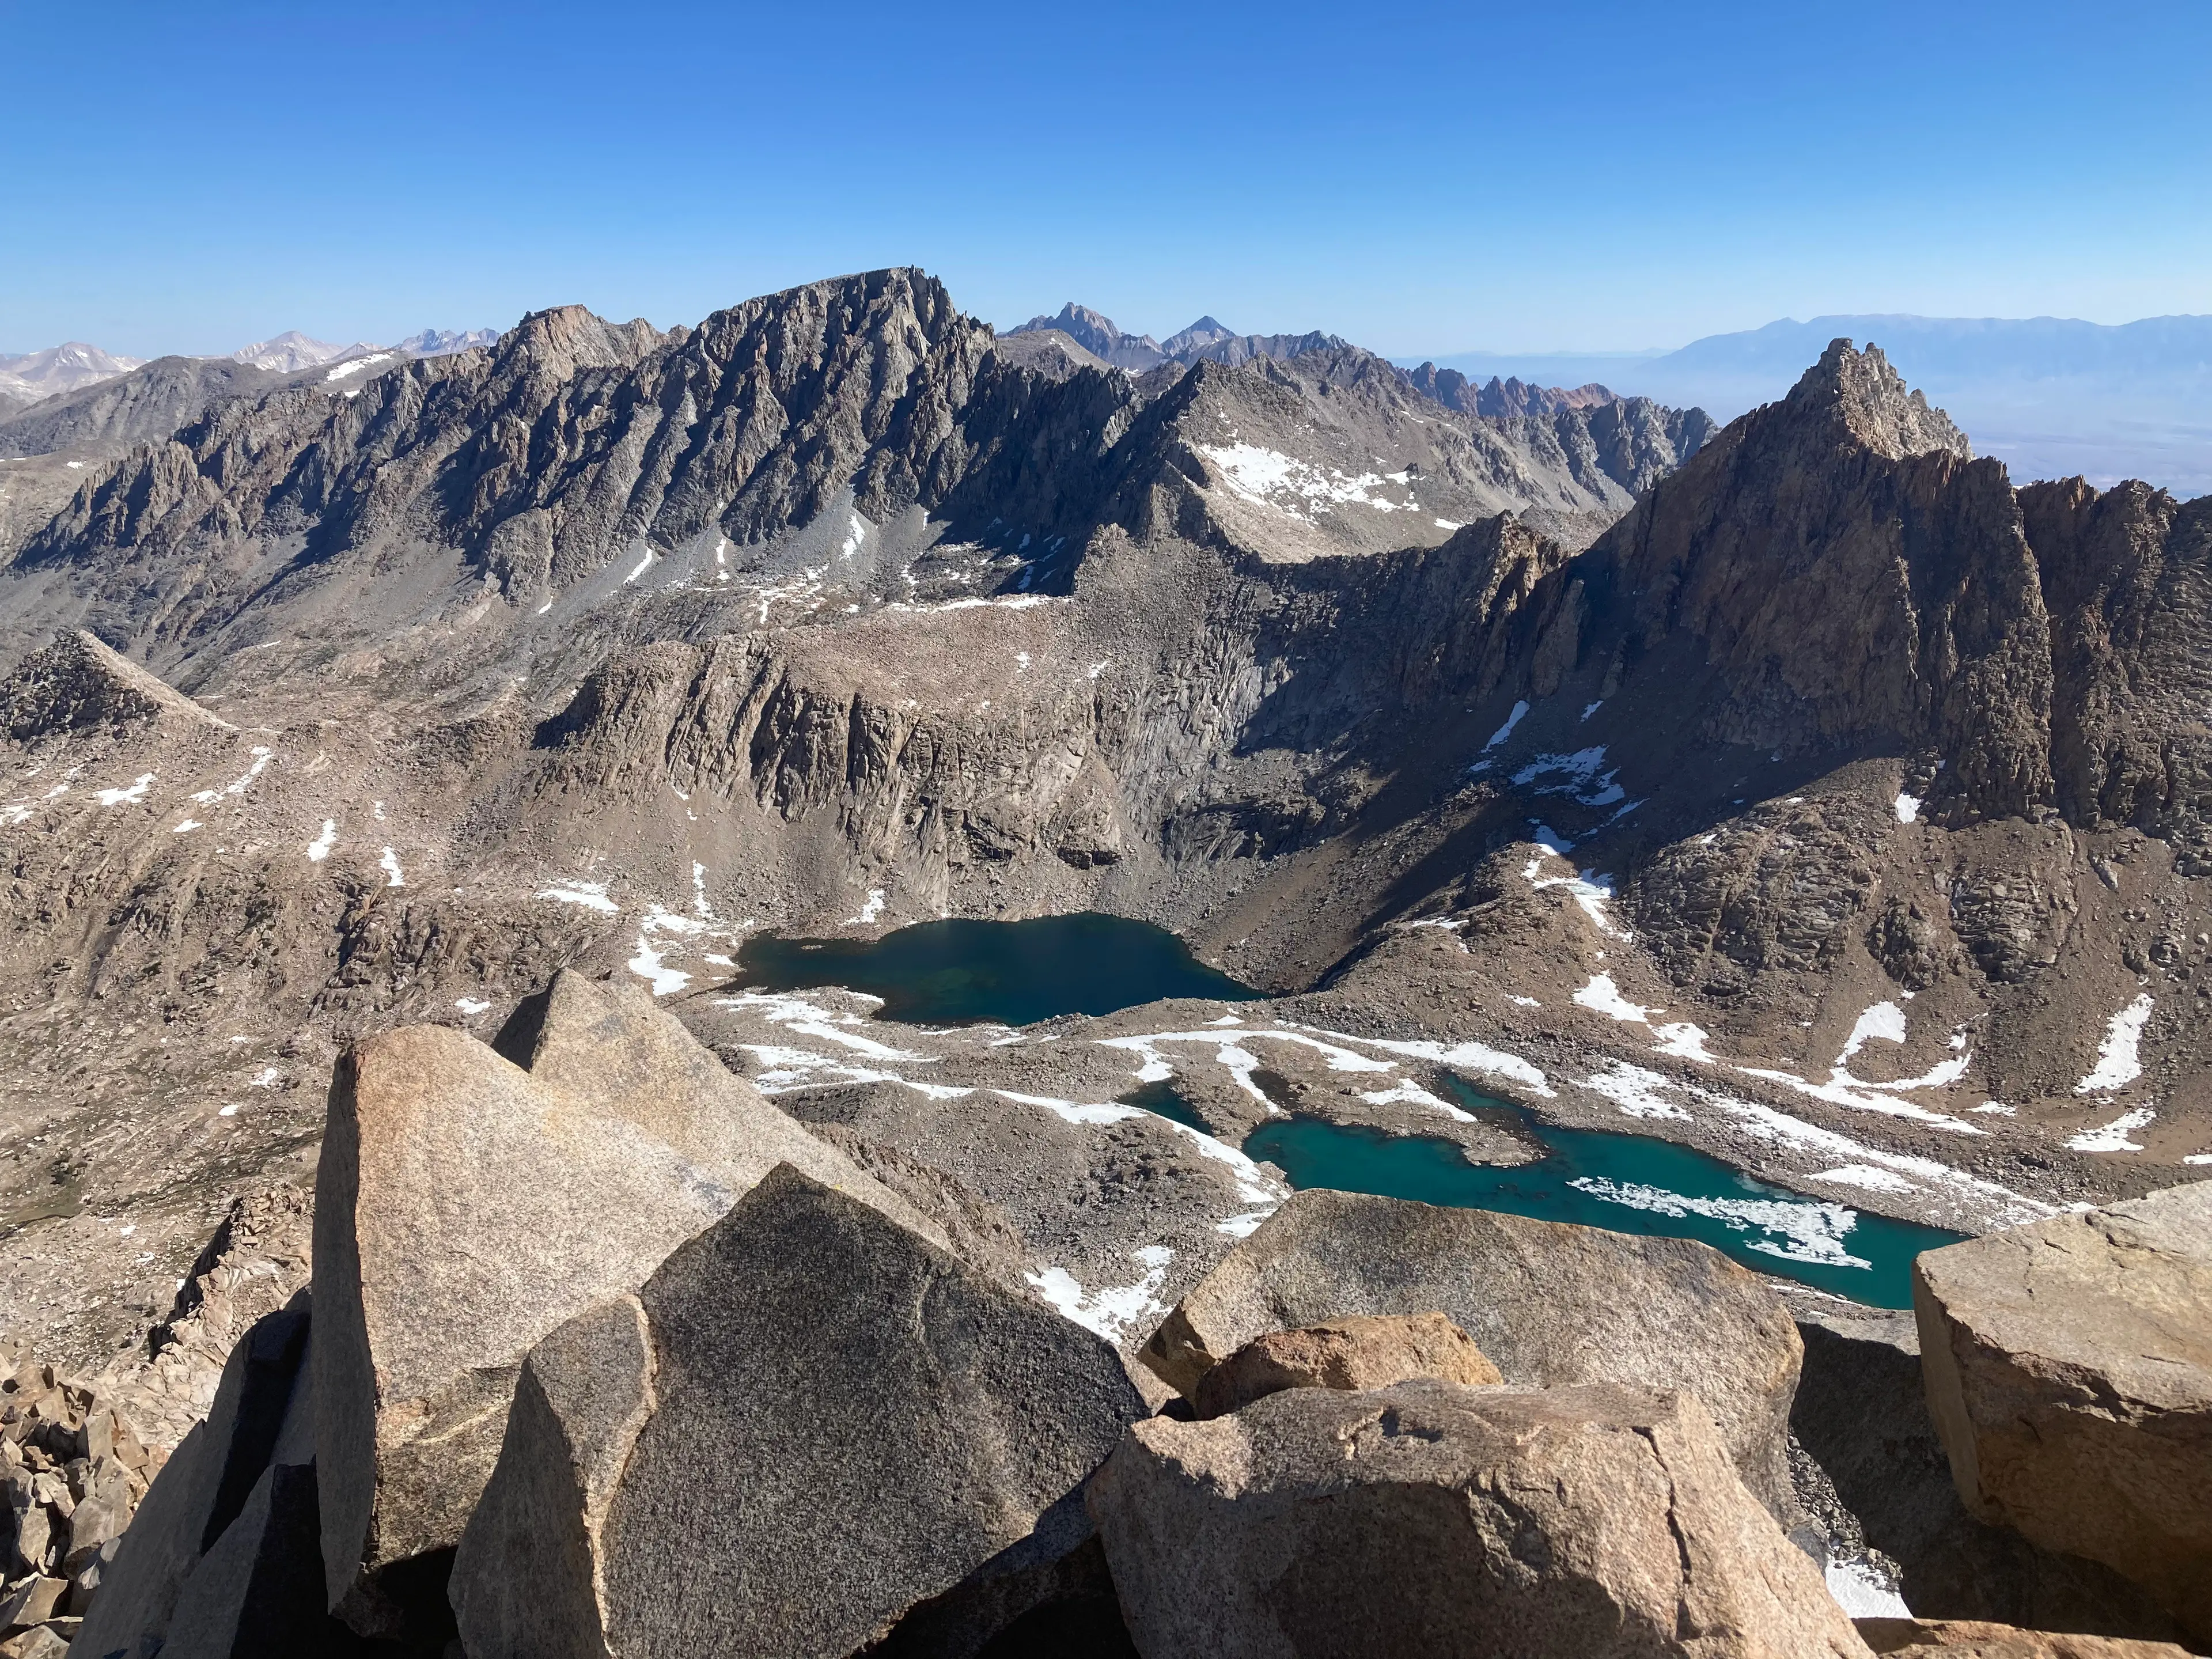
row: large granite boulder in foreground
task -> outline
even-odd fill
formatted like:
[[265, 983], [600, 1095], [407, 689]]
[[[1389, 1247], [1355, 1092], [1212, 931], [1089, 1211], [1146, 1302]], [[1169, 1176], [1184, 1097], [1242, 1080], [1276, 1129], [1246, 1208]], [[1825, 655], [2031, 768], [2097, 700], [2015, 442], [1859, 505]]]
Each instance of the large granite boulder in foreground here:
[[[1064, 1581], [1060, 1565], [1090, 1535], [1079, 1489], [1145, 1408], [1116, 1352], [1103, 1340], [859, 1202], [787, 1166], [768, 1176], [721, 1220], [678, 1250], [635, 1295], [602, 1301], [539, 1341], [525, 1365], [495, 1470], [461, 1542], [451, 1592], [470, 1659], [691, 1659], [714, 1652], [843, 1656], [879, 1638], [925, 1601], [939, 1628], [957, 1626], [960, 1597], [1010, 1622]], [[947, 1646], [972, 1652], [993, 1632], [986, 1626]]]
[[1868, 1652], [1813, 1565], [1741, 1484], [1705, 1410], [1687, 1396], [1606, 1384], [1534, 1391], [1467, 1388], [1424, 1378], [1363, 1394], [1291, 1389], [1204, 1424], [1154, 1419], [1137, 1425], [1091, 1486], [1089, 1497], [1131, 1632], [1145, 1659], [1419, 1659], [1480, 1653], [1502, 1659], [1839, 1659]]
[[1211, 1367], [1261, 1334], [1357, 1316], [1441, 1311], [1468, 1333], [1510, 1385], [1540, 1388], [1602, 1382], [1694, 1392], [1712, 1412], [1744, 1482], [1777, 1515], [1787, 1512], [1786, 1425], [1802, 1351], [1790, 1313], [1759, 1278], [1704, 1244], [1316, 1188], [1297, 1194], [1237, 1247], [1174, 1310], [1142, 1353], [1146, 1364], [1189, 1396]]
[[330, 1605], [364, 1635], [416, 1634], [392, 1571], [456, 1546], [499, 1451], [508, 1404], [524, 1355], [545, 1334], [595, 1303], [641, 1285], [678, 1246], [720, 1216], [774, 1164], [787, 1161], [927, 1232], [931, 1224], [705, 1055], [671, 1017], [573, 974], [563, 974], [533, 1016], [529, 1073], [455, 1029], [407, 1028], [370, 1039], [338, 1064], [318, 1176], [314, 1237], [316, 1335], [311, 1352], [321, 1538]]
[[2006, 1528], [1988, 1525], [1966, 1513], [1927, 1405], [1917, 1330], [1911, 1314], [1802, 1296], [1796, 1298], [1804, 1357], [1790, 1417], [1791, 1432], [1827, 1479], [1856, 1534], [1829, 1540], [1846, 1550], [1873, 1549], [1896, 1564], [1901, 1599], [1926, 1618], [2120, 1637], [2172, 1639], [2179, 1630], [2146, 1591], [2103, 1564], [2042, 1549]]
[[2040, 1547], [2103, 1562], [2150, 1590], [2199, 1641], [2212, 1641], [2212, 1182], [1983, 1237], [1922, 1255], [1914, 1267], [1914, 1295], [1929, 1405], [1963, 1500], [1980, 1519], [2011, 1527]]

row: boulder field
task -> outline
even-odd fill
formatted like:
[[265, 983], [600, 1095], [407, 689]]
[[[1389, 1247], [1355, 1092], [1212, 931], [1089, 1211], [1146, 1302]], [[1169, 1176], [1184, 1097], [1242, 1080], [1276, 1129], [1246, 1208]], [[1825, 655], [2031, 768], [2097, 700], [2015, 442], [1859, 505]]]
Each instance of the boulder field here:
[[315, 1200], [313, 1279], [252, 1322], [230, 1352], [209, 1411], [164, 1463], [115, 1407], [26, 1359], [0, 1389], [15, 1558], [0, 1657], [167, 1659], [316, 1653], [386, 1659], [650, 1659], [729, 1652], [805, 1658], [1510, 1655], [1528, 1659], [1855, 1659], [1875, 1652], [1998, 1659], [2171, 1659], [2206, 1648], [2212, 1182], [1969, 1241], [1920, 1259], [1915, 1320], [1790, 1292], [1700, 1244], [1315, 1189], [1230, 1232], [1157, 1329], [1115, 1341], [1073, 1314], [985, 1196], [926, 1160], [788, 1118], [642, 995], [568, 971], [526, 1003], [489, 1045], [449, 1028], [407, 1027], [361, 1042], [336, 1065]]

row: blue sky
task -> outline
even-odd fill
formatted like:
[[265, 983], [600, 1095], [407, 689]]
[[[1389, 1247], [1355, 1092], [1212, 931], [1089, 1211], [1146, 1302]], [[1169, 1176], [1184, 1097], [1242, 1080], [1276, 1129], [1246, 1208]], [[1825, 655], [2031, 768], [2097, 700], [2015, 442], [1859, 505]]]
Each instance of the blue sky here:
[[1165, 334], [1206, 310], [1249, 331], [1325, 327], [1389, 354], [1662, 347], [1784, 316], [1855, 311], [2125, 319], [2212, 307], [2212, 4], [1911, 3], [1410, 4], [843, 5], [166, 3], [0, 0], [10, 116], [0, 137], [0, 352], [82, 337], [128, 353], [222, 350], [294, 325], [326, 338], [390, 340], [423, 326], [507, 325], [526, 309], [572, 301], [665, 325], [814, 276], [904, 262], [939, 273], [967, 310], [1003, 325], [1078, 297], [1132, 328]]

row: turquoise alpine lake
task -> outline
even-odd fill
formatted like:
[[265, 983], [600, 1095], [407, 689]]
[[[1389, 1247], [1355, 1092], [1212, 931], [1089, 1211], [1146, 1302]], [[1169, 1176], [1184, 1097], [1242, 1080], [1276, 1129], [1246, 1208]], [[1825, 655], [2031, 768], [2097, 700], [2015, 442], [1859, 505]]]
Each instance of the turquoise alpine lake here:
[[[1513, 1168], [1471, 1164], [1454, 1141], [1395, 1135], [1305, 1116], [1271, 1119], [1244, 1140], [1245, 1152], [1282, 1167], [1294, 1187], [1335, 1188], [1577, 1223], [1628, 1233], [1701, 1239], [1747, 1266], [1875, 1306], [1909, 1308], [1911, 1261], [1962, 1237], [1763, 1184], [1713, 1157], [1654, 1136], [1553, 1127], [1447, 1074], [1443, 1081], [1463, 1106], [1544, 1148], [1543, 1158]], [[951, 920], [902, 927], [875, 939], [750, 939], [738, 951], [737, 985], [773, 992], [838, 987], [883, 998], [881, 1017], [909, 1024], [1022, 1025], [1066, 1014], [1099, 1015], [1172, 997], [1246, 1002], [1263, 994], [1197, 961], [1176, 935], [1140, 922], [1092, 912], [1012, 922]], [[1139, 1085], [1120, 1099], [1204, 1132], [1207, 1125], [1171, 1081]]]
[[1243, 1143], [1247, 1155], [1279, 1166], [1295, 1188], [1326, 1188], [1493, 1211], [1638, 1234], [1698, 1239], [1747, 1266], [1864, 1304], [1896, 1310], [1911, 1307], [1911, 1262], [1921, 1252], [1959, 1242], [1965, 1235], [1901, 1221], [1763, 1183], [1702, 1152], [1655, 1137], [1554, 1127], [1446, 1078], [1467, 1109], [1510, 1115], [1516, 1132], [1547, 1149], [1540, 1159], [1512, 1168], [1471, 1164], [1455, 1143], [1434, 1138], [1398, 1136], [1307, 1116], [1271, 1120]]
[[1197, 961], [1180, 938], [1164, 930], [1128, 919], [1087, 912], [1009, 922], [953, 919], [906, 927], [874, 939], [815, 939], [761, 936], [748, 940], [738, 952], [738, 986], [781, 992], [836, 986], [883, 998], [882, 1018], [911, 1024], [956, 1024], [994, 1023], [1017, 1026], [1066, 1014], [1101, 1015], [1171, 997], [1248, 1001], [1263, 994]]

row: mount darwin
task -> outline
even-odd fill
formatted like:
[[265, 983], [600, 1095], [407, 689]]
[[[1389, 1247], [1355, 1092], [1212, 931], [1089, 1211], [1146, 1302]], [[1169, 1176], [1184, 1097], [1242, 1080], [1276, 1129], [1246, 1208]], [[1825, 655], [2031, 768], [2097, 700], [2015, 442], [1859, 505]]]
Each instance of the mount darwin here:
[[1330, 334], [1131, 336], [1078, 304], [1000, 335], [917, 269], [816, 282], [665, 331], [562, 307], [489, 333], [343, 349], [289, 335], [223, 359], [21, 359], [0, 444], [0, 1339], [6, 1581], [0, 1657], [1356, 1655], [2150, 1656], [2212, 1650], [2212, 500], [2011, 477], [1867, 343], [1827, 343], [1785, 395], [1720, 427], [1698, 408], [1395, 365]]

